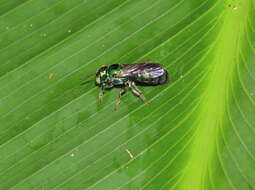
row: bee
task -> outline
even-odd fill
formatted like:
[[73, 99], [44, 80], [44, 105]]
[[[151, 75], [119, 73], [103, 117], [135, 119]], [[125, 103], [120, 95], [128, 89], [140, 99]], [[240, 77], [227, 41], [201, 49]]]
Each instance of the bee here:
[[96, 77], [95, 81], [96, 85], [100, 87], [99, 98], [99, 102], [102, 102], [105, 90], [115, 88], [120, 88], [120, 92], [115, 105], [115, 110], [117, 110], [119, 105], [121, 102], [121, 98], [126, 92], [128, 87], [134, 95], [138, 97], [146, 103], [148, 103], [148, 101], [143, 94], [136, 86], [152, 86], [164, 84], [169, 80], [168, 73], [166, 69], [160, 64], [156, 63], [135, 63], [133, 64], [114, 64], [107, 66], [103, 66], [97, 70], [95, 75]]

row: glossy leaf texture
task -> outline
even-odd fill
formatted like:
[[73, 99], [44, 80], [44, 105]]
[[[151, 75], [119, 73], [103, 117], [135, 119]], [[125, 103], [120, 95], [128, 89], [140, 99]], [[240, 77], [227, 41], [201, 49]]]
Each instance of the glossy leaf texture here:
[[[255, 27], [255, 0], [107, 0], [0, 0], [0, 190], [8, 190], [75, 190], [134, 190], [140, 189], [153, 190], [255, 190]], [[99, 90], [92, 81], [81, 87], [80, 77], [95, 72], [102, 65], [133, 63], [151, 61], [163, 64], [170, 74], [171, 81], [164, 85], [140, 88], [151, 102], [147, 105], [130, 93], [124, 95], [119, 111], [114, 111], [114, 105], [120, 89], [107, 90], [102, 105], [98, 100]]]

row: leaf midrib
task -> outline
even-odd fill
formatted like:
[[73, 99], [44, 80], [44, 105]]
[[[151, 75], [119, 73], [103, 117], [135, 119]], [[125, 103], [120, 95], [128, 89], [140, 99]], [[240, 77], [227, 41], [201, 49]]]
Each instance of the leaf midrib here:
[[[212, 71], [208, 76], [208, 86], [206, 90], [207, 95], [204, 99], [204, 103], [201, 107], [200, 115], [202, 115], [201, 120], [197, 127], [197, 137], [193, 143], [190, 156], [189, 161], [185, 169], [186, 173], [182, 182], [180, 189], [187, 189], [191, 188], [197, 190], [204, 189], [203, 178], [207, 174], [208, 166], [212, 164], [215, 153], [217, 141], [216, 140], [220, 134], [219, 131], [223, 127], [222, 123], [226, 115], [228, 104], [228, 93], [231, 89], [231, 82], [235, 74], [238, 62], [235, 58], [239, 53], [240, 43], [242, 36], [244, 36], [244, 30], [246, 26], [250, 1], [245, 1], [239, 11], [235, 11], [235, 10], [226, 6], [224, 13], [222, 28], [218, 36], [217, 42], [215, 46], [215, 58], [210, 62]], [[237, 28], [236, 32], [230, 31]], [[202, 158], [201, 155], [205, 155]]]

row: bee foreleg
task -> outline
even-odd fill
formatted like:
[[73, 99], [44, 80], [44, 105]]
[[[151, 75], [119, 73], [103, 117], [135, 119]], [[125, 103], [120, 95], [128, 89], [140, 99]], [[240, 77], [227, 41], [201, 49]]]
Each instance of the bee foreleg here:
[[121, 102], [121, 96], [123, 96], [126, 92], [126, 88], [124, 87], [122, 87], [119, 93], [119, 95], [116, 101], [115, 107], [115, 111], [118, 110], [118, 107]]
[[150, 103], [149, 102], [145, 97], [141, 91], [137, 88], [134, 82], [130, 82], [132, 83], [129, 83], [129, 87], [131, 88], [133, 94], [137, 96], [141, 99], [146, 103]]
[[102, 87], [100, 88], [99, 97], [99, 101], [101, 104], [103, 99], [104, 93], [104, 88]]

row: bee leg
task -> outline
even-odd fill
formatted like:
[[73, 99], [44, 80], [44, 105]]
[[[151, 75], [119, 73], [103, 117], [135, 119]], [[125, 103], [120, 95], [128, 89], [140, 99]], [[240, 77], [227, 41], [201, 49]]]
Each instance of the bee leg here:
[[133, 93], [134, 94], [144, 101], [144, 103], [148, 104], [149, 102], [145, 97], [141, 91], [137, 88], [134, 82], [130, 82], [132, 83], [129, 83], [129, 87], [130, 87]]
[[126, 92], [126, 88], [124, 87], [122, 87], [119, 93], [119, 95], [116, 101], [115, 107], [115, 111], [119, 110], [118, 109], [118, 107], [121, 102], [121, 96], [123, 96]]
[[100, 88], [99, 97], [99, 102], [102, 103], [104, 92], [104, 88], [102, 87]]

